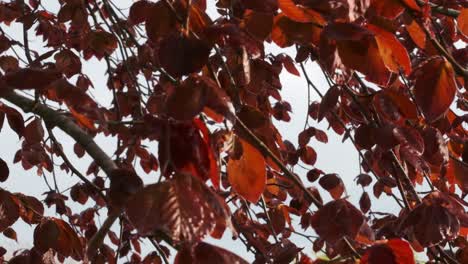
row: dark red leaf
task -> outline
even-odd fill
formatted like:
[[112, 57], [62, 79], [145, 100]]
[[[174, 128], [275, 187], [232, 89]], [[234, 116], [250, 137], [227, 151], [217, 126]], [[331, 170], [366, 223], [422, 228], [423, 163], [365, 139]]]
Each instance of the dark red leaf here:
[[204, 242], [201, 242], [192, 247], [185, 247], [177, 253], [174, 264], [184, 264], [186, 263], [201, 264], [247, 264], [248, 262], [231, 252], [227, 250]]
[[198, 72], [207, 62], [211, 47], [206, 43], [201, 40], [172, 34], [162, 40], [158, 52], [158, 56], [161, 66], [170, 74], [175, 77], [178, 77], [192, 73]]
[[359, 201], [359, 205], [361, 210], [363, 213], [367, 213], [369, 210], [371, 206], [371, 201], [369, 196], [367, 192], [363, 192]]
[[48, 69], [32, 68], [24, 68], [13, 72], [9, 72], [1, 78], [4, 82], [12, 88], [17, 89], [42, 89], [54, 81], [59, 79], [63, 76], [61, 73], [55, 70]]
[[319, 122], [328, 114], [332, 111], [336, 105], [338, 101], [338, 98], [340, 94], [340, 90], [339, 86], [334, 86], [330, 87], [322, 99], [319, 110], [318, 115], [318, 120]]
[[319, 236], [328, 243], [334, 244], [345, 236], [347, 236], [353, 239], [357, 236], [361, 226], [364, 222], [364, 218], [361, 212], [350, 203], [342, 198], [338, 200], [332, 201], [326, 204], [315, 213], [312, 216], [311, 221], [311, 225]]
[[9, 169], [7, 164], [4, 160], [0, 158], [0, 182], [3, 182], [7, 180], [9, 175]]

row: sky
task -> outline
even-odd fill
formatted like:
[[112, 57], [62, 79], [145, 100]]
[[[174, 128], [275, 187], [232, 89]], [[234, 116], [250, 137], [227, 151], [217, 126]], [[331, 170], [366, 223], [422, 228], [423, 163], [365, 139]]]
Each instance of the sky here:
[[[344, 181], [349, 201], [357, 205], [363, 189], [355, 184], [354, 179], [360, 172], [358, 154], [356, 150], [348, 140], [343, 144], [341, 136], [337, 136], [332, 130], [328, 130], [328, 124], [325, 120], [318, 124], [313, 120], [309, 120], [311, 125], [327, 132], [330, 141], [326, 144], [311, 140], [310, 146], [314, 148], [318, 154], [316, 167], [328, 173], [338, 173]], [[20, 192], [37, 197], [44, 198], [43, 192], [49, 190], [43, 179], [37, 175], [35, 169], [25, 171], [20, 164], [12, 164], [14, 155], [21, 145], [21, 140], [11, 131], [6, 121], [0, 134], [0, 157], [8, 163], [10, 170], [10, 177], [6, 182], [0, 183], [0, 187], [12, 192]], [[293, 75], [283, 70], [280, 76], [283, 87], [281, 93], [283, 100], [288, 101], [292, 107], [291, 122], [275, 122], [276, 126], [285, 139], [297, 144], [297, 136], [303, 129], [308, 108], [307, 95], [307, 85], [305, 79]], [[95, 83], [91, 93], [102, 106], [109, 106], [112, 98], [106, 84], [105, 62], [94, 58], [83, 64], [83, 72]], [[35, 226], [29, 226], [20, 220], [12, 227], [17, 231], [19, 243], [0, 235], [0, 245], [9, 249], [31, 248], [33, 241], [32, 234]], [[77, 158], [73, 151], [74, 140], [55, 128], [54, 133], [63, 146], [67, 156], [81, 172], [86, 172], [91, 160], [88, 155], [81, 159]], [[253, 255], [246, 252], [244, 245], [238, 241], [232, 241], [230, 232], [226, 232], [223, 238], [219, 240], [208, 238], [207, 241], [232, 251], [248, 260], [253, 260]], [[317, 64], [307, 63], [306, 69], [314, 84], [324, 93], [329, 87]], [[75, 176], [71, 177], [57, 168], [57, 181], [62, 190], [73, 186], [79, 179]], [[373, 203], [372, 209], [378, 211], [382, 209], [398, 212], [394, 201], [383, 195], [377, 204]], [[111, 156], [115, 148], [115, 139], [98, 135], [94, 140]], [[10, 28], [1, 23], [0, 27], [11, 36], [18, 40], [22, 40], [22, 31], [20, 25], [13, 22]], [[294, 58], [295, 53], [294, 49], [281, 49], [272, 43], [265, 46], [267, 51], [276, 54], [284, 52]], [[313, 255], [311, 242], [296, 236], [293, 239], [299, 247], [304, 247], [305, 253]], [[42, 41], [34, 36], [34, 31], [30, 30], [30, 47], [40, 52], [42, 48]], [[295, 172], [299, 174], [307, 186], [318, 186], [317, 182], [312, 184], [308, 183], [305, 176], [306, 170], [296, 166]], [[139, 169], [139, 173], [143, 178], [145, 183], [153, 183], [157, 180], [155, 172], [147, 176]], [[58, 1], [54, 0], [42, 1], [48, 10], [57, 10], [59, 6]], [[126, 13], [132, 2], [128, 0], [113, 1]], [[143, 257], [153, 249], [148, 241], [142, 241]], [[208, 0], [208, 13], [215, 18], [214, 1]], [[76, 203], [72, 202], [67, 204], [74, 210], [85, 208]], [[46, 215], [54, 216], [55, 208], [46, 209]], [[324, 190], [322, 196], [326, 202], [332, 199]], [[315, 93], [311, 91], [313, 101], [319, 99]], [[61, 164], [61, 160], [56, 157], [56, 163]], [[51, 176], [47, 175], [49, 182], [53, 182]], [[16, 49], [18, 53], [23, 54], [22, 49]], [[372, 189], [367, 188], [372, 198]], [[124, 257], [120, 262], [126, 261]], [[112, 230], [116, 230], [115, 224]], [[87, 203], [88, 207], [93, 204]], [[156, 151], [154, 145], [152, 150]], [[309, 228], [307, 232], [311, 232]]]

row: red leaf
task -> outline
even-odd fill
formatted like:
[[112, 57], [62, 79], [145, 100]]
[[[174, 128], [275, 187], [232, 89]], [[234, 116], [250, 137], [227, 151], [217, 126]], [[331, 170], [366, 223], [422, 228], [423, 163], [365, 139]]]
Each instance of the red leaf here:
[[41, 120], [36, 118], [28, 124], [25, 128], [24, 131], [24, 135], [25, 139], [29, 144], [33, 144], [40, 143], [42, 140], [44, 136], [44, 131], [42, 127]]
[[0, 189], [0, 206], [1, 210], [0, 219], [0, 232], [2, 232], [15, 223], [16, 221], [19, 217], [19, 207], [12, 194], [7, 191]]
[[0, 111], [4, 112], [6, 115], [8, 123], [11, 129], [17, 133], [17, 134], [20, 138], [23, 136], [24, 128], [24, 120], [22, 116], [16, 109], [9, 107], [5, 105], [0, 105]]
[[450, 241], [454, 239], [458, 236], [460, 229], [460, 222], [463, 221], [466, 223], [467, 218], [465, 210], [462, 204], [456, 199], [446, 194], [437, 191], [429, 194], [423, 198], [423, 203], [420, 204], [409, 213], [402, 223], [402, 230], [411, 236], [414, 236], [420, 245], [424, 247], [436, 245], [444, 241]]
[[83, 257], [83, 247], [80, 240], [74, 230], [63, 220], [55, 218], [44, 218], [34, 231], [34, 246], [40, 253], [44, 253], [51, 249], [56, 250], [60, 254], [66, 257], [71, 257], [76, 260], [80, 261]]
[[265, 40], [270, 34], [272, 30], [273, 24], [273, 19], [274, 17], [272, 13], [263, 12], [259, 12], [249, 9], [244, 12], [244, 16], [242, 22], [241, 27], [251, 34], [257, 39], [261, 41]]
[[37, 199], [35, 197], [29, 196], [24, 195], [19, 193], [15, 193], [15, 195], [19, 202], [20, 216], [23, 221], [31, 225], [31, 224], [35, 224], [40, 223], [41, 220], [43, 216], [44, 210], [43, 204]]
[[248, 262], [231, 252], [224, 249], [204, 242], [201, 242], [192, 247], [185, 247], [177, 253], [174, 263], [177, 264], [184, 264], [188, 263], [197, 264], [247, 264]]
[[320, 38], [321, 29], [311, 23], [302, 23], [291, 20], [282, 13], [275, 16], [274, 21], [273, 29], [271, 33], [271, 38], [278, 46], [283, 48], [288, 47], [294, 44], [302, 44], [300, 45], [314, 44], [318, 45]]
[[415, 94], [416, 102], [426, 117], [427, 122], [432, 122], [441, 118], [448, 110], [455, 97], [456, 90], [455, 76], [454, 71], [450, 63], [441, 57], [433, 57], [423, 64], [419, 70], [418, 68], [415, 86]]
[[44, 88], [52, 82], [61, 78], [63, 75], [55, 70], [48, 69], [30, 68], [24, 68], [13, 72], [9, 72], [0, 79], [6, 82], [5, 83], [15, 89], [40, 89]]
[[337, 174], [327, 174], [320, 178], [319, 183], [322, 187], [323, 188], [328, 191], [333, 198], [333, 199], [337, 200], [341, 197], [345, 190], [343, 181], [341, 179]]
[[321, 101], [318, 114], [318, 120], [319, 122], [328, 114], [332, 111], [338, 102], [338, 99], [341, 91], [339, 87], [340, 86], [334, 85], [328, 89]]
[[102, 59], [106, 55], [111, 55], [116, 48], [117, 48], [118, 44], [117, 38], [112, 34], [108, 32], [100, 30], [95, 30], [97, 31], [92, 31], [87, 34], [85, 38], [85, 42], [84, 57], [87, 61], [94, 55], [98, 60]]
[[161, 1], [156, 2], [158, 3], [152, 3], [151, 8], [147, 11], [150, 15], [147, 19], [145, 26], [148, 37], [152, 42], [157, 43], [159, 39], [168, 35], [174, 32], [174, 30], [177, 30], [177, 18], [166, 4]]
[[280, 60], [287, 71], [292, 74], [300, 77], [300, 74], [296, 67], [295, 68], [294, 62], [290, 56], [285, 54], [281, 54], [277, 56], [277, 60], [278, 58]]
[[72, 76], [81, 72], [82, 65], [81, 64], [80, 58], [76, 55], [72, 51], [67, 49], [68, 50], [63, 50], [58, 53], [54, 56], [56, 62], [56, 66], [58, 70], [59, 70], [69, 78], [73, 77]]
[[278, 0], [278, 5], [281, 10], [286, 16], [295, 21], [305, 23], [312, 22], [316, 24], [321, 26], [326, 23], [324, 19], [321, 14], [316, 11], [315, 10], [296, 5], [293, 0]]
[[376, 13], [378, 15], [386, 17], [391, 19], [395, 18], [401, 14], [404, 10], [407, 5], [410, 9], [417, 11], [421, 10], [420, 9], [418, 5], [415, 1], [416, 0], [402, 0], [404, 1], [396, 0], [372, 0], [369, 9]]
[[459, 188], [465, 192], [468, 191], [468, 164], [454, 158], [450, 157], [448, 163], [447, 168], [446, 175], [450, 183], [456, 183], [459, 187]]
[[298, 150], [302, 162], [303, 162], [309, 165], [314, 165], [317, 159], [317, 154], [313, 148], [309, 146], [306, 146], [299, 149]]
[[125, 209], [127, 215], [140, 234], [152, 234], [156, 231], [160, 231], [164, 232], [176, 241], [194, 242], [198, 241], [213, 230], [218, 223], [229, 223], [227, 205], [212, 191], [202, 182], [198, 178], [185, 174], [176, 174], [172, 180], [149, 185], [134, 195], [128, 202]]
[[409, 243], [403, 240], [399, 239], [390, 239], [384, 243], [378, 244], [373, 246], [366, 251], [361, 260], [361, 264], [377, 264], [384, 263], [381, 261], [385, 260], [385, 263], [392, 264], [412, 264], [416, 263], [414, 259], [414, 255]]
[[382, 58], [384, 63], [388, 70], [395, 73], [399, 73], [401, 68], [406, 75], [408, 75], [411, 73], [411, 64], [410, 59], [408, 53], [403, 45], [398, 40], [394, 34], [384, 30], [378, 27], [370, 24], [366, 27], [375, 33], [375, 37], [381, 58]]
[[337, 50], [343, 64], [350, 69], [356, 70], [366, 75], [366, 79], [379, 84], [386, 85], [389, 77], [389, 72], [385, 65], [380, 53], [379, 47], [376, 40], [373, 32], [354, 23], [347, 23], [335, 22], [327, 25], [323, 31], [323, 38], [321, 46], [324, 50], [329, 49], [331, 44], [325, 41], [327, 39], [331, 41], [335, 41]]
[[230, 158], [227, 167], [228, 178], [233, 190], [250, 202], [255, 203], [258, 201], [265, 188], [266, 182], [266, 164], [265, 159], [259, 151], [249, 143], [241, 138], [239, 138], [242, 150], [242, 156], [237, 160]]
[[363, 187], [369, 186], [372, 181], [372, 178], [367, 174], [361, 174], [356, 177], [356, 183], [361, 185]]
[[328, 243], [334, 244], [345, 236], [347, 236], [353, 239], [357, 236], [361, 226], [364, 222], [364, 218], [361, 212], [350, 203], [342, 198], [338, 200], [332, 201], [326, 204], [311, 216], [311, 224], [318, 235]]

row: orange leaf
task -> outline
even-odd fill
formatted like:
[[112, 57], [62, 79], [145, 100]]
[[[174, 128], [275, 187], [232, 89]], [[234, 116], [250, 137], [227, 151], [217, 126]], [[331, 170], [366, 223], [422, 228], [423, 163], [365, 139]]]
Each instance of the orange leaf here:
[[301, 6], [297, 6], [292, 0], [278, 0], [279, 7], [286, 16], [295, 21], [305, 23], [311, 22], [320, 25], [324, 25], [325, 21], [321, 14], [316, 11]]
[[424, 49], [425, 47], [426, 39], [426, 35], [417, 22], [413, 20], [411, 23], [412, 24], [407, 25], [406, 28], [410, 36], [413, 41], [419, 48]]
[[465, 9], [462, 9], [457, 19], [457, 21], [458, 27], [462, 33], [466, 36], [468, 36], [468, 8], [463, 8]]
[[69, 109], [71, 114], [78, 122], [81, 125], [92, 131], [95, 131], [95, 127], [93, 121], [84, 115], [78, 112], [72, 107], [70, 105]]
[[266, 163], [264, 157], [259, 151], [246, 141], [240, 138], [243, 152], [239, 160], [230, 159], [227, 166], [228, 179], [234, 190], [245, 199], [253, 203], [257, 202], [264, 190], [266, 183]]
[[454, 99], [456, 91], [456, 85], [454, 75], [454, 71], [450, 63], [441, 57], [434, 57], [425, 63], [419, 70], [415, 85], [415, 93], [416, 101], [424, 114], [428, 122], [432, 122], [435, 121], [441, 117], [446, 113]]
[[393, 72], [398, 73], [400, 68], [404, 69], [405, 74], [409, 74], [411, 71], [411, 64], [409, 56], [405, 48], [398, 40], [395, 35], [376, 26], [369, 24], [368, 29], [375, 33], [375, 39], [377, 43], [381, 57], [385, 65], [389, 70]]

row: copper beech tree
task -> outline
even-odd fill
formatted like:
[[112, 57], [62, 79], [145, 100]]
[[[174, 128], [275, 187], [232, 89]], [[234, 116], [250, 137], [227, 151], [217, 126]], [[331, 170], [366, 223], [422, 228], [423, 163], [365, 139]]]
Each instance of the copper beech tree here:
[[[122, 9], [116, 0], [58, 0], [59, 10], [50, 10], [39, 0], [0, 1], [0, 126], [8, 124], [21, 140], [16, 152], [13, 160], [0, 160], [0, 182], [21, 180], [9, 172], [14, 163], [39, 174], [56, 172], [58, 177], [75, 177], [81, 181], [68, 190], [52, 188], [39, 197], [0, 187], [0, 232], [6, 237], [15, 239], [14, 222], [23, 221], [32, 226], [33, 247], [9, 252], [0, 244], [0, 257], [13, 263], [48, 263], [70, 259], [94, 263], [114, 263], [123, 257], [133, 263], [247, 263], [246, 258], [203, 240], [209, 236], [219, 239], [228, 231], [254, 255], [256, 263], [416, 263], [416, 253], [434, 263], [468, 263], [468, 218], [465, 197], [468, 191], [468, 93], [465, 85], [468, 75], [468, 1], [457, 0], [135, 0], [129, 9]], [[284, 139], [275, 125], [287, 125], [294, 103], [283, 100], [279, 75], [282, 70], [304, 78], [304, 86], [296, 91], [317, 93], [322, 100], [308, 102], [308, 107], [307, 120], [295, 143]], [[340, 175], [314, 167], [318, 153], [310, 145], [311, 140], [327, 143], [331, 132], [352, 143], [360, 159], [361, 175]], [[82, 72], [82, 65], [91, 59], [100, 60], [105, 67], [107, 87], [97, 87], [94, 80]], [[358, 205], [348, 202], [342, 177], [356, 177], [356, 184], [363, 186]], [[318, 65], [329, 85], [323, 95], [315, 84], [316, 80], [305, 67], [306, 62]], [[373, 211], [371, 205], [387, 195], [400, 210], [397, 214]], [[101, 106], [89, 92], [105, 88], [113, 98], [109, 107]], [[116, 139], [115, 152], [111, 153], [93, 140], [99, 134]], [[73, 138], [75, 155], [66, 155], [58, 129]], [[87, 171], [81, 171], [75, 164], [85, 153], [93, 159]], [[270, 54], [265, 51], [266, 44], [290, 49], [287, 53]], [[310, 244], [297, 244], [290, 236], [299, 234], [307, 238]], [[7, 34], [6, 27], [21, 25], [19, 34]], [[141, 254], [142, 240], [152, 247], [150, 254]], [[157, 175], [152, 181], [143, 183], [141, 173]], [[319, 121], [330, 126], [327, 132], [314, 127]], [[296, 166], [307, 168], [307, 173], [294, 173]], [[55, 214], [44, 213], [47, 207], [55, 208]], [[76, 203], [87, 206], [82, 210], [76, 210]], [[30, 46], [32, 38], [41, 45]]]

